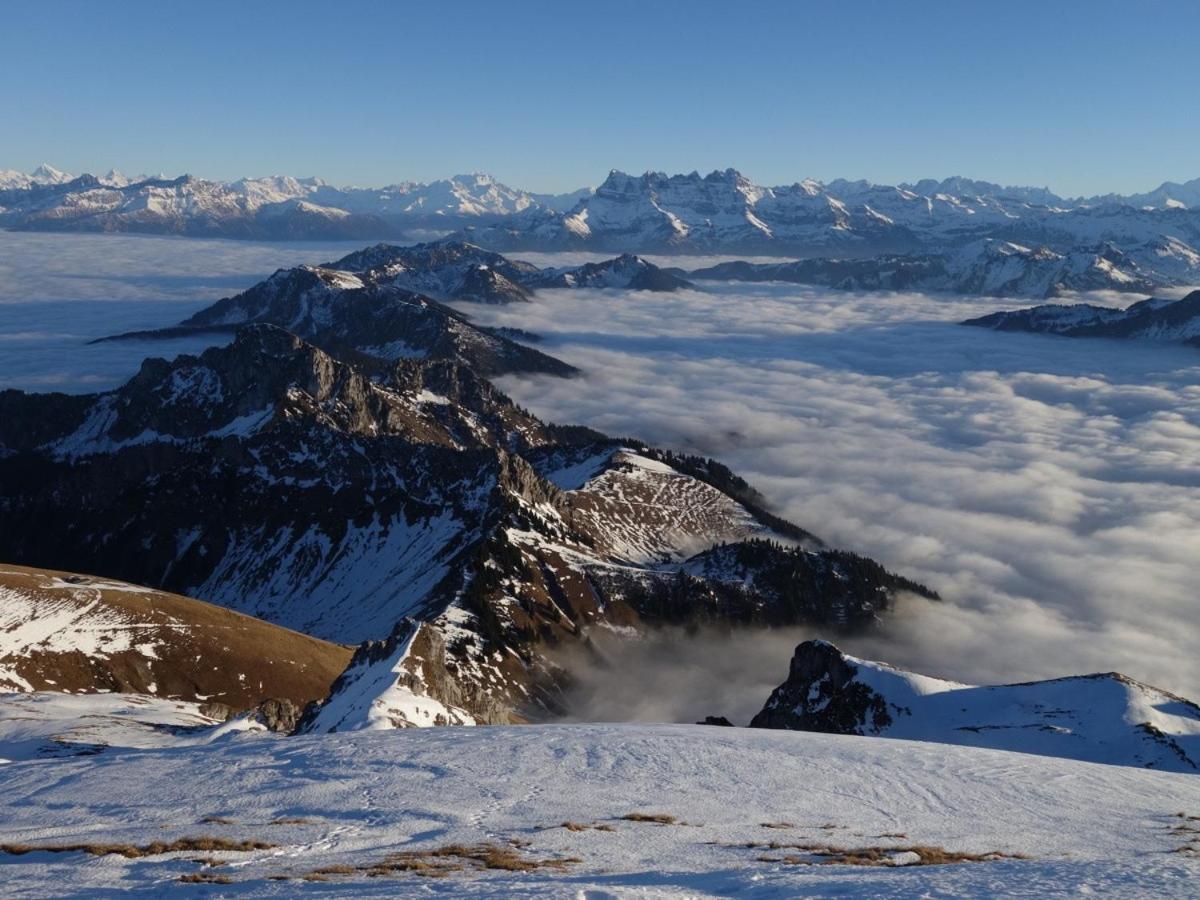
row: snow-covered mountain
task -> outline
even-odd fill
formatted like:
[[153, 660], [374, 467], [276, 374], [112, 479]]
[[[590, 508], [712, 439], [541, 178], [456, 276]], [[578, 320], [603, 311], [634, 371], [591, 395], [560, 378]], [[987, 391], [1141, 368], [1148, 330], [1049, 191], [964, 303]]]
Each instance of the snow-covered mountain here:
[[1063, 253], [1108, 242], [1130, 255], [1141, 247], [1174, 240], [1190, 247], [1200, 244], [1200, 210], [1177, 207], [1152, 208], [1116, 201], [1093, 204], [1063, 201], [1044, 189], [1015, 189], [960, 178], [895, 187], [841, 179], [825, 184], [812, 180], [776, 187], [757, 186], [733, 169], [706, 174], [630, 176], [614, 170], [595, 193], [564, 213], [534, 207], [493, 224], [472, 228], [466, 234], [471, 241], [500, 251], [582, 248], [614, 252], [746, 253], [826, 257], [875, 256], [885, 253], [942, 253], [987, 238]]
[[72, 180], [73, 176], [47, 164], [43, 163], [31, 172], [27, 173], [9, 169], [0, 169], [0, 191], [11, 190], [26, 190], [36, 185], [54, 185], [66, 183]]
[[690, 283], [678, 275], [663, 269], [637, 255], [623, 254], [613, 259], [571, 267], [547, 268], [527, 278], [525, 283], [534, 287], [591, 288], [611, 288], [668, 292], [690, 287]]
[[351, 272], [366, 283], [399, 287], [445, 301], [454, 300], [487, 303], [504, 303], [528, 300], [533, 291], [543, 288], [613, 288], [635, 290], [672, 291], [689, 286], [688, 282], [639, 257], [624, 255], [610, 260], [571, 267], [539, 268], [529, 263], [511, 259], [468, 243], [448, 239], [406, 247], [380, 244], [350, 254], [323, 267], [337, 271]]
[[1089, 198], [1083, 202], [1095, 205], [1115, 203], [1128, 206], [1156, 208], [1200, 208], [1200, 177], [1183, 183], [1165, 182], [1152, 191], [1127, 195], [1110, 194]]
[[[446, 269], [420, 273], [410, 278], [406, 271], [387, 278], [382, 267], [361, 273], [334, 268], [303, 266], [277, 271], [268, 279], [235, 296], [222, 299], [171, 328], [112, 336], [103, 340], [145, 340], [214, 331], [234, 331], [249, 324], [270, 324], [285, 328], [330, 351], [385, 362], [407, 359], [443, 360], [467, 364], [486, 376], [523, 371], [567, 376], [576, 373], [569, 365], [500, 334], [475, 327], [464, 315], [424, 295], [395, 285], [419, 280], [425, 288], [448, 274]], [[465, 299], [483, 299], [482, 291], [496, 289], [496, 283], [483, 272], [461, 266], [454, 269], [477, 273], [463, 281], [454, 281]], [[347, 256], [347, 266], [372, 249]]]
[[[1099, 290], [1146, 293], [1180, 283], [1180, 278], [1200, 279], [1200, 266], [1177, 265], [1173, 262], [1191, 250], [1175, 243], [1157, 248], [1167, 260], [1161, 271], [1146, 267], [1110, 243], [1058, 253], [1046, 247], [1034, 248], [985, 238], [944, 254], [887, 255], [867, 258], [813, 258], [784, 263], [727, 262], [689, 273], [695, 279], [755, 281], [780, 281], [828, 286], [848, 290], [897, 290], [1043, 298], [1072, 293]], [[1162, 261], [1152, 248], [1142, 254], [1149, 267]]]
[[1077, 896], [1192, 897], [1200, 874], [1200, 777], [940, 744], [797, 732], [663, 725], [535, 725], [479, 729], [436, 729], [278, 737], [260, 731], [222, 732], [173, 710], [155, 710], [154, 720], [183, 726], [182, 734], [110, 712], [95, 711], [95, 745], [110, 744], [99, 755], [27, 760], [23, 745], [6, 739], [39, 712], [59, 718], [58, 733], [75, 734], [64, 706], [111, 700], [39, 694], [22, 698], [19, 710], [0, 697], [0, 757], [8, 756], [0, 802], [0, 842], [7, 894], [24, 897], [189, 893], [245, 897], [313, 896], [543, 898], [913, 897]]
[[101, 178], [89, 175], [73, 177], [44, 166], [33, 173], [0, 172], [0, 227], [26, 230], [119, 231], [262, 239], [351, 239], [399, 236], [409, 229], [452, 230], [470, 223], [487, 222], [534, 209], [552, 210], [527, 192], [507, 187], [488, 175], [474, 174], [428, 183], [407, 182], [380, 188], [337, 188], [319, 179], [276, 176], [220, 182], [190, 176], [129, 178], [115, 171]]
[[808, 641], [797, 646], [787, 677], [753, 721], [751, 726], [865, 735], [958, 744], [1189, 773], [1200, 772], [1200, 705], [1116, 673], [1070, 677], [1030, 683], [980, 687], [941, 680], [849, 656], [825, 641]]
[[[272, 325], [252, 325], [239, 330], [232, 344], [172, 361], [148, 360], [126, 386], [106, 394], [77, 396], [0, 393], [0, 557], [22, 564], [64, 566], [189, 594], [317, 636], [342, 642], [384, 638], [407, 616], [428, 634], [369, 663], [386, 671], [344, 685], [350, 691], [418, 675], [432, 699], [484, 721], [508, 721], [523, 708], [554, 708], [557, 675], [540, 648], [585, 639], [589, 628], [637, 629], [644, 622], [818, 623], [835, 628], [867, 628], [904, 592], [930, 592], [861, 557], [824, 548], [807, 532], [770, 514], [750, 486], [717, 463], [667, 453], [584, 429], [547, 425], [513, 404], [467, 365], [401, 358], [392, 366], [342, 361]], [[344, 706], [370, 710], [374, 699], [341, 697]], [[412, 646], [445, 649], [413, 653]]]
[[220, 704], [233, 711], [249, 709], [269, 699], [287, 699], [299, 707], [325, 697], [332, 682], [347, 665], [351, 652], [345, 648], [193, 599], [104, 578], [0, 564], [0, 691], [131, 692], [184, 701]]
[[1076, 337], [1100, 337], [1180, 342], [1200, 346], [1200, 291], [1194, 291], [1181, 299], [1150, 298], [1122, 309], [1085, 304], [1058, 305], [1053, 304], [1012, 311], [1004, 311], [969, 320], [962, 324], [1004, 331], [1028, 331]]
[[873, 256], [885, 253], [941, 252], [985, 237], [1063, 253], [1109, 241], [1129, 255], [1144, 246], [1174, 240], [1192, 248], [1200, 244], [1200, 178], [1183, 184], [1167, 183], [1147, 194], [1064, 199], [1045, 188], [1011, 187], [959, 177], [894, 186], [838, 179], [825, 184], [811, 179], [775, 187], [756, 185], [734, 169], [677, 176], [653, 171], [637, 177], [613, 170], [599, 187], [558, 195], [532, 194], [478, 173], [425, 183], [403, 182], [383, 187], [335, 187], [320, 179], [273, 176], [222, 182], [190, 177], [71, 176], [45, 165], [31, 174], [0, 171], [0, 227], [37, 230], [126, 231], [266, 239], [346, 239], [398, 237], [411, 230], [463, 231], [463, 238], [498, 251], [582, 248], [618, 253], [707, 252], [810, 256]]

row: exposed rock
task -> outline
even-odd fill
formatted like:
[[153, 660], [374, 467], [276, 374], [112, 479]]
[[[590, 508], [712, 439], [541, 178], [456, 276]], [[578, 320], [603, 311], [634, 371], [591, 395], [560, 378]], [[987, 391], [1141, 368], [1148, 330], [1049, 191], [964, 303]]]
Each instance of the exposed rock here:
[[1200, 770], [1200, 705], [1114, 672], [1017, 684], [978, 687], [920, 675], [846, 655], [824, 640], [800, 643], [791, 661], [787, 680], [774, 691], [761, 712], [752, 719], [751, 727], [815, 731], [962, 744], [1123, 765], [1145, 766], [1180, 772]]
[[303, 708], [287, 698], [271, 698], [259, 703], [254, 713], [254, 718], [266, 726], [268, 730], [279, 733], [290, 734], [296, 730]]
[[385, 714], [364, 700], [335, 722], [507, 721], [559, 710], [563, 674], [549, 662], [548, 648], [582, 640], [597, 625], [636, 630], [652, 623], [807, 623], [847, 630], [870, 628], [905, 592], [933, 593], [860, 557], [826, 548], [808, 532], [769, 513], [753, 488], [722, 465], [535, 419], [465, 365], [444, 361], [345, 362], [272, 325], [252, 325], [239, 330], [232, 344], [170, 361], [151, 360], [121, 389], [65, 402], [59, 395], [0, 395], [0, 437], [14, 442], [0, 448], [0, 555], [25, 562], [68, 561], [74, 567], [192, 593], [263, 618], [344, 643], [374, 639], [408, 616], [421, 624], [414, 632], [394, 635], [383, 670], [360, 653], [339, 690], [345, 696], [387, 695]]

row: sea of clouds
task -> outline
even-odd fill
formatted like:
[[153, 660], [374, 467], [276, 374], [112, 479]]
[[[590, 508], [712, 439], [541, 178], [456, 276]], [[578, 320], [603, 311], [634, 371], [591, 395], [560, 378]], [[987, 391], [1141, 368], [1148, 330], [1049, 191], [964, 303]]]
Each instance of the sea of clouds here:
[[[968, 317], [1023, 303], [904, 294], [856, 294], [793, 286], [708, 283], [682, 293], [547, 290], [528, 303], [504, 307], [459, 306], [482, 324], [516, 326], [543, 334], [543, 349], [584, 369], [581, 379], [504, 378], [500, 386], [539, 415], [719, 458], [756, 485], [779, 512], [832, 543], [868, 555], [942, 593], [940, 604], [909, 598], [876, 636], [841, 642], [852, 652], [968, 683], [1019, 680], [1111, 669], [1200, 698], [1200, 591], [1200, 351], [1184, 347], [990, 332], [955, 324]], [[113, 386], [136, 371], [142, 356], [198, 350], [189, 343], [84, 345], [85, 338], [169, 324], [285, 265], [337, 258], [347, 245], [292, 245], [106, 236], [0, 235], [0, 388], [87, 390]], [[592, 718], [689, 719], [708, 712], [746, 721], [785, 674], [791, 649], [808, 631], [723, 635], [667, 633], [635, 645], [603, 645], [612, 666], [580, 669], [577, 713]], [[575, 262], [575, 257], [540, 255], [539, 264]], [[648, 677], [664, 686], [650, 697]]]
[[[1200, 592], [1200, 351], [1176, 346], [1000, 333], [955, 324], [966, 318], [1018, 303], [993, 299], [842, 293], [793, 285], [708, 284], [679, 294], [556, 291], [540, 293], [531, 304], [471, 310], [478, 321], [524, 328], [545, 335], [543, 349], [584, 369], [582, 379], [504, 378], [500, 383], [518, 401], [551, 420], [579, 423], [719, 458], [755, 484], [781, 513], [836, 545], [867, 554], [941, 592], [941, 604], [909, 598], [876, 637], [843, 642], [851, 652], [967, 682], [1011, 681], [1114, 669], [1192, 696], [1200, 696]], [[678, 719], [697, 714], [701, 698], [733, 693], [725, 709], [742, 718], [753, 712], [717, 658], [712, 640], [697, 641], [695, 657], [680, 653], [678, 635], [644, 646], [644, 660], [667, 659], [681, 683]], [[583, 690], [601, 703], [664, 718], [661, 697], [647, 699], [637, 660], [624, 648], [609, 671], [584, 677]], [[796, 633], [783, 640], [753, 636], [729, 646], [759, 650], [734, 654], [747, 683], [782, 681]]]
[[217, 299], [243, 290], [282, 267], [335, 259], [358, 246], [335, 243], [262, 243], [130, 235], [85, 235], [0, 232], [0, 389], [59, 390], [75, 393], [116, 387], [136, 371], [143, 355], [168, 356], [197, 351], [217, 341], [211, 336], [156, 342], [132, 350], [130, 345], [88, 345], [89, 340], [126, 331], [170, 326]]

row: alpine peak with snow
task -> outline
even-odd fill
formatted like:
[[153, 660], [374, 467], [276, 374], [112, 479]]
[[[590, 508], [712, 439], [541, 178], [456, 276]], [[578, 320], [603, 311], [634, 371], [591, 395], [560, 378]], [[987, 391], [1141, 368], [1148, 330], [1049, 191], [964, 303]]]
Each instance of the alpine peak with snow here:
[[401, 182], [379, 188], [333, 186], [319, 178], [275, 176], [220, 182], [189, 176], [69, 175], [45, 164], [30, 174], [0, 170], [0, 227], [23, 230], [118, 231], [257, 239], [340, 239], [395, 238], [411, 233], [452, 232], [491, 250], [549, 251], [571, 249], [621, 254], [720, 253], [845, 260], [881, 257], [874, 276], [853, 267], [807, 275], [819, 284], [890, 285], [896, 255], [922, 268], [912, 287], [1029, 296], [1102, 288], [1133, 290], [1200, 282], [1200, 180], [1165, 184], [1142, 194], [1063, 198], [1046, 188], [1011, 187], [960, 177], [896, 185], [837, 179], [824, 183], [809, 178], [782, 186], [757, 185], [735, 169], [685, 174], [610, 172], [599, 187], [552, 196], [509, 187], [478, 172], [425, 183]]

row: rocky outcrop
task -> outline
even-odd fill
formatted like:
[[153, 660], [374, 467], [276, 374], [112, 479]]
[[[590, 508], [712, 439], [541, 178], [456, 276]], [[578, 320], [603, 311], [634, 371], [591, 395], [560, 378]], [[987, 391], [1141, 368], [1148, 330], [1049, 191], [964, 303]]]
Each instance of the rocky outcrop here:
[[1007, 685], [975, 686], [924, 676], [846, 655], [826, 641], [808, 641], [797, 646], [786, 678], [751, 722], [751, 727], [812, 731], [960, 744], [1181, 772], [1200, 771], [1200, 705], [1114, 672]]
[[824, 641], [807, 641], [797, 646], [790, 663], [787, 680], [773, 692], [763, 709], [751, 720], [751, 727], [814, 731], [841, 734], [877, 734], [893, 723], [885, 699], [865, 683], [856, 680], [859, 669], [833, 645]]

